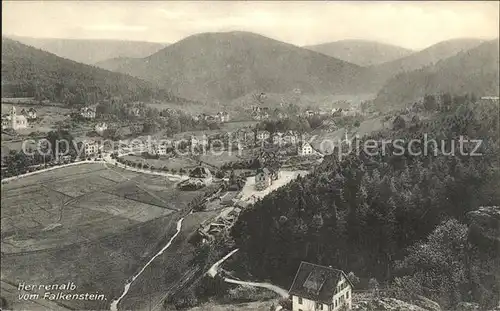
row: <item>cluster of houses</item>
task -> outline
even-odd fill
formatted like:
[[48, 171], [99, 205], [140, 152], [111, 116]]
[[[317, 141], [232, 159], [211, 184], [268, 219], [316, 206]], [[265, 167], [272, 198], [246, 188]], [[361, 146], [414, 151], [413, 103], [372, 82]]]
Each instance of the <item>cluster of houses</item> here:
[[224, 111], [221, 111], [213, 115], [208, 115], [204, 113], [197, 115], [192, 118], [196, 121], [201, 121], [203, 120], [209, 122], [213, 122], [222, 123], [229, 122], [230, 118], [230, 114], [229, 113]]
[[[324, 110], [313, 110], [309, 109], [295, 115], [298, 117], [302, 117], [309, 118], [317, 116], [326, 116], [330, 115], [334, 117], [347, 116], [354, 116], [361, 113], [360, 107], [355, 106], [351, 106], [347, 108], [334, 108], [330, 111]], [[276, 119], [280, 120], [288, 118], [291, 116], [289, 113], [282, 109], [277, 108], [271, 109], [268, 107], [252, 106], [251, 111], [251, 116], [253, 120], [260, 121], [270, 119]]]
[[22, 130], [28, 128], [29, 123], [37, 119], [37, 113], [35, 109], [31, 108], [27, 110], [26, 109], [22, 109], [20, 114], [17, 114], [16, 106], [12, 106], [12, 108], [10, 112], [6, 114], [2, 115], [2, 130], [9, 129], [16, 130]]
[[[305, 142], [297, 132], [293, 131], [279, 132], [271, 133], [265, 130], [255, 131], [248, 128], [244, 128], [231, 133], [217, 134], [209, 137], [203, 136], [188, 135], [181, 139], [175, 140], [162, 140], [149, 142], [147, 150], [148, 154], [152, 156], [166, 156], [170, 150], [175, 147], [182, 149], [182, 143], [186, 147], [193, 149], [197, 149], [201, 148], [206, 149], [213, 147], [212, 142], [215, 139], [220, 141], [226, 147], [241, 149], [248, 147], [252, 147], [257, 143], [273, 146], [277, 148], [282, 146], [291, 148], [297, 151], [297, 155], [301, 156], [320, 155], [309, 143]], [[144, 150], [144, 145], [140, 146], [133, 146], [133, 148], [139, 147]]]
[[285, 119], [290, 117], [289, 113], [279, 108], [272, 109], [268, 107], [254, 106], [251, 107], [251, 111], [250, 113], [253, 120], [261, 121], [262, 120], [266, 120], [272, 118], [280, 120]]
[[257, 140], [260, 141], [270, 142], [271, 144], [279, 146], [295, 146], [297, 149], [297, 154], [300, 156], [309, 156], [319, 153], [312, 147], [310, 143], [304, 141], [297, 132], [293, 131], [281, 132], [276, 132], [272, 134], [269, 131], [263, 130], [257, 132]]
[[271, 109], [268, 107], [252, 106], [251, 109], [252, 109], [251, 112], [252, 119], [257, 120], [265, 120], [270, 118], [270, 115]]

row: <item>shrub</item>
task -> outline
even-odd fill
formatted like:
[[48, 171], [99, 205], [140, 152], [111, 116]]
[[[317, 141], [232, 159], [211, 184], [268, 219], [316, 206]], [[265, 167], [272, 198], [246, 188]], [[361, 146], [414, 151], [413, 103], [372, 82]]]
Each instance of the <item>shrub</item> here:
[[220, 170], [216, 172], [215, 177], [218, 178], [224, 178], [225, 174], [224, 175], [224, 171]]
[[231, 301], [240, 302], [249, 302], [253, 301], [266, 300], [276, 298], [276, 294], [269, 290], [249, 286], [245, 286], [241, 285], [243, 286], [238, 286], [229, 290], [227, 296]]
[[175, 306], [177, 310], [189, 308], [196, 306], [198, 303], [198, 298], [197, 298], [192, 290], [188, 290], [188, 291], [181, 293], [174, 303]]
[[351, 272], [348, 273], [347, 277], [351, 283], [355, 286], [358, 284], [359, 284], [360, 280], [359, 277], [358, 277], [354, 274], [355, 273], [351, 271]]
[[286, 310], [292, 310], [292, 300], [288, 298], [281, 298], [279, 301], [280, 306], [281, 306]]

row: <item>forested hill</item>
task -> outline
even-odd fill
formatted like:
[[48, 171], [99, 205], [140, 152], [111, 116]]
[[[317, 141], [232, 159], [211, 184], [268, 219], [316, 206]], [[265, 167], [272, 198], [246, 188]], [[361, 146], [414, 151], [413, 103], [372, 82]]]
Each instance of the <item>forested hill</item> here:
[[448, 93], [457, 94], [474, 93], [480, 96], [497, 96], [499, 92], [499, 41], [497, 39], [485, 42], [476, 47], [466, 51], [461, 52], [456, 55], [440, 61], [434, 65], [425, 67], [417, 70], [401, 73], [388, 80], [387, 84], [381, 89], [376, 98], [375, 103], [380, 109], [387, 109], [405, 105], [422, 97], [426, 94]]
[[234, 32], [210, 33], [195, 34], [179, 41], [146, 58], [140, 59], [115, 59], [99, 63], [101, 67], [129, 74], [149, 81], [167, 85], [178, 95], [203, 101], [212, 100], [229, 101], [254, 92], [279, 93], [286, 93], [298, 88], [304, 93], [327, 94], [349, 94], [366, 91], [366, 88], [358, 83], [359, 77], [366, 70], [359, 66], [315, 52], [253, 33], [236, 31]]
[[[464, 252], [464, 233], [465, 213], [484, 205], [498, 205], [500, 198], [498, 162], [499, 145], [498, 130], [498, 106], [463, 104], [456, 111], [450, 112], [412, 128], [375, 134], [374, 139], [403, 139], [406, 143], [413, 138], [424, 139], [424, 135], [447, 142], [445, 151], [450, 151], [450, 142], [455, 138], [457, 153], [459, 134], [474, 139], [484, 139], [477, 152], [483, 152], [483, 156], [433, 154], [425, 155], [395, 155], [389, 145], [385, 155], [352, 154], [339, 161], [336, 155], [325, 159], [321, 167], [311, 173], [272, 193], [241, 214], [232, 231], [232, 236], [241, 253], [239, 257], [248, 271], [258, 279], [271, 279], [286, 288], [290, 286], [299, 264], [303, 260], [354, 272], [361, 279], [377, 278], [379, 282], [392, 282], [397, 279], [399, 285], [416, 294], [424, 294], [446, 307], [471, 298], [467, 295], [471, 285], [485, 290], [477, 300], [484, 304], [498, 302], [498, 290], [476, 283], [478, 270], [467, 270]], [[468, 144], [463, 150], [470, 153], [476, 144]], [[410, 248], [420, 242], [424, 243], [422, 247]], [[465, 271], [471, 272], [468, 279]]]
[[187, 101], [173, 95], [169, 92], [140, 79], [123, 74], [112, 72], [91, 66], [78, 63], [6, 38], [2, 38], [2, 97], [35, 97], [39, 99], [48, 99], [52, 101], [65, 103], [69, 105], [77, 105], [96, 102], [103, 99], [114, 97], [120, 98], [124, 101], [143, 100], [154, 98], [162, 100], [181, 103]]

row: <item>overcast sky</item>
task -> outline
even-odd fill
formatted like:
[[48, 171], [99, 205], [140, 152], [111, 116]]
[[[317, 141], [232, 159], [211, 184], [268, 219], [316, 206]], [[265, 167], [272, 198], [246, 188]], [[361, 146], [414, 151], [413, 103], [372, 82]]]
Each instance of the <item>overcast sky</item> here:
[[412, 49], [421, 49], [443, 40], [462, 37], [491, 39], [499, 37], [499, 1], [439, 2], [336, 2], [332, 1], [302, 2], [220, 2], [100, 1], [65, 2], [51, 1], [2, 1], [2, 34], [36, 37], [117, 39], [173, 43], [194, 33], [238, 30], [255, 32], [276, 39], [301, 46], [345, 39], [364, 39], [393, 44]]

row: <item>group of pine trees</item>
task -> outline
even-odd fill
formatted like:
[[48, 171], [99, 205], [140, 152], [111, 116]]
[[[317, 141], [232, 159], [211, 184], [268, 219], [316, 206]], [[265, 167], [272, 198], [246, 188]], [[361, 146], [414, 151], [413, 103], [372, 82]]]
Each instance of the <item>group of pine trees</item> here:
[[[361, 151], [340, 159], [333, 155], [325, 159], [322, 165], [309, 175], [300, 178], [257, 202], [253, 208], [243, 211], [232, 231], [232, 237], [240, 251], [243, 263], [250, 273], [261, 279], [271, 279], [286, 288], [290, 285], [301, 260], [355, 272], [363, 280], [375, 278], [386, 284], [391, 284], [396, 280], [403, 285], [420, 284], [420, 293], [432, 297], [446, 306], [469, 299], [470, 281], [464, 279], [463, 263], [460, 251], [446, 248], [456, 239], [456, 244], [463, 243], [463, 225], [467, 222], [466, 213], [483, 205], [497, 205], [500, 201], [498, 162], [499, 145], [498, 134], [498, 106], [477, 106], [470, 101], [438, 115], [430, 121], [422, 122], [417, 129], [380, 132], [365, 139], [402, 139], [407, 143], [412, 139], [423, 139], [425, 134], [439, 143], [436, 153], [394, 155], [391, 147], [374, 155]], [[483, 140], [477, 151], [481, 156], [469, 155], [476, 144], [464, 146], [466, 153], [442, 154], [443, 150], [449, 151], [453, 142], [461, 136]], [[428, 239], [430, 247], [414, 248]], [[449, 235], [442, 238], [443, 229]], [[432, 277], [425, 271], [432, 271]], [[487, 305], [491, 301], [481, 301]], [[441, 248], [435, 246], [442, 242]], [[442, 140], [444, 149], [439, 145]]]

